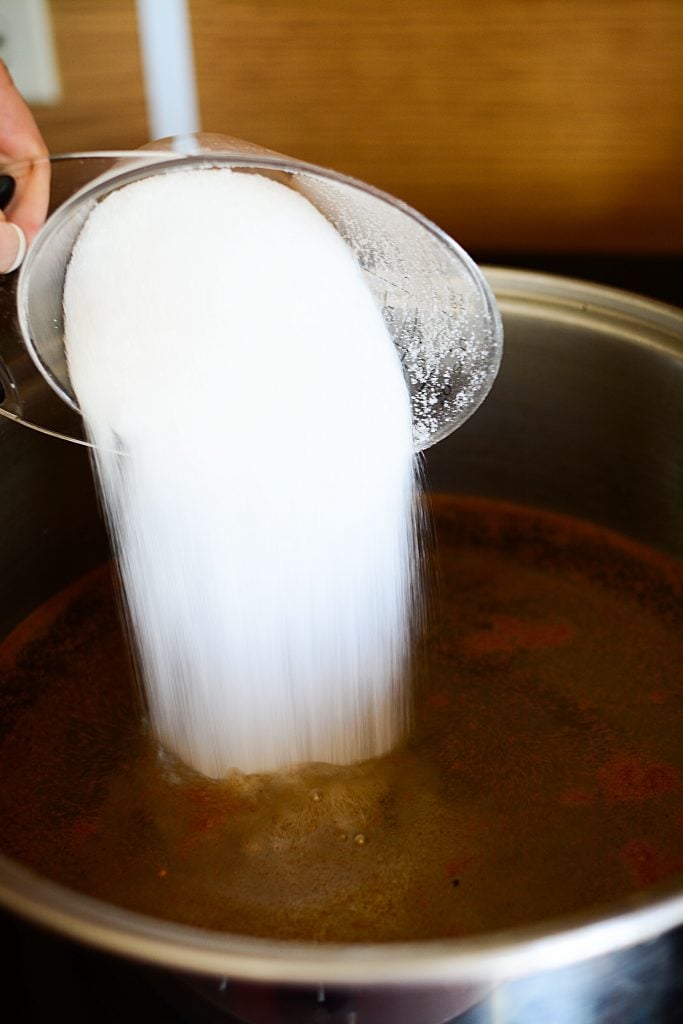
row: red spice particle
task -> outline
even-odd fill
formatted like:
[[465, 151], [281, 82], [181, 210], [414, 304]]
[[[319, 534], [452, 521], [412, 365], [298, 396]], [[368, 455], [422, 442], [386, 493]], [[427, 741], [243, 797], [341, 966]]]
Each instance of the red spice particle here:
[[476, 655], [491, 653], [513, 653], [517, 651], [545, 650], [565, 645], [574, 639], [574, 627], [563, 619], [548, 620], [522, 618], [500, 614], [493, 614], [485, 626], [464, 638], [464, 648], [468, 653]]
[[188, 791], [187, 796], [190, 805], [188, 809], [188, 829], [191, 834], [190, 841], [192, 846], [199, 839], [221, 823], [221, 821], [230, 815], [244, 810], [244, 804], [235, 798], [224, 793], [200, 788]]
[[161, 868], [158, 872], [158, 876], [159, 878], [163, 878], [167, 876], [167, 869], [163, 868]]
[[595, 803], [595, 796], [588, 791], [580, 788], [569, 788], [560, 794], [560, 802], [567, 806], [589, 806]]
[[683, 866], [683, 861], [667, 854], [650, 841], [643, 839], [634, 839], [625, 844], [621, 851], [621, 856], [627, 870], [634, 884], [641, 886], [653, 885], [680, 871]]
[[199, 843], [199, 837], [195, 835], [188, 835], [179, 840], [176, 848], [178, 854], [182, 857], [188, 857], [195, 850]]
[[221, 795], [204, 790], [192, 790], [187, 793], [187, 798], [190, 803], [199, 805], [203, 807], [209, 807], [217, 809], [230, 806], [230, 801]]
[[468, 856], [452, 862], [446, 865], [445, 874], [448, 879], [458, 878], [462, 874], [463, 870], [471, 864], [474, 859], [473, 855]]
[[85, 842], [98, 832], [97, 822], [89, 818], [76, 819], [71, 828], [71, 838], [74, 845], [79, 845]]
[[674, 765], [652, 761], [633, 755], [624, 755], [613, 758], [598, 771], [598, 780], [605, 797], [614, 802], [637, 801], [645, 801], [676, 790], [680, 787], [680, 776]]
[[231, 795], [221, 792], [212, 792], [208, 790], [197, 789], [191, 790], [187, 793], [187, 798], [190, 803], [199, 805], [210, 810], [215, 815], [232, 813], [238, 811], [243, 808], [243, 802]]
[[181, 855], [186, 856], [199, 846], [212, 831], [216, 824], [216, 819], [210, 815], [205, 815], [201, 817], [194, 817], [188, 824], [188, 832], [178, 843], [178, 851]]

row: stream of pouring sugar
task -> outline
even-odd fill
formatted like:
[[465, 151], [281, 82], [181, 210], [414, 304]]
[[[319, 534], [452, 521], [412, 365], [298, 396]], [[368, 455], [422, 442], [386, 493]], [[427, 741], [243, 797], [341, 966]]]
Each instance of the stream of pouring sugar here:
[[267, 773], [309, 761], [347, 763], [384, 753], [402, 737], [410, 710], [405, 681], [420, 593], [417, 481], [410, 400], [397, 353], [350, 248], [305, 197], [263, 176], [224, 169], [194, 169], [148, 177], [111, 193], [93, 210], [74, 248], [64, 289], [65, 337], [71, 379], [95, 453], [93, 461], [122, 582], [125, 609], [153, 729], [161, 743], [198, 771], [217, 778], [232, 770]]

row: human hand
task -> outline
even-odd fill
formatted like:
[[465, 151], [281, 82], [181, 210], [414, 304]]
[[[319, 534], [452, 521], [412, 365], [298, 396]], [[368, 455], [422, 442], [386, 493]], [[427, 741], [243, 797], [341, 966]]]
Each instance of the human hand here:
[[[13, 195], [0, 215], [0, 274], [7, 274], [19, 266], [30, 243], [45, 220], [49, 199], [50, 164], [46, 145], [28, 106], [16, 87], [4, 62], [0, 59], [0, 164], [5, 166], [4, 173], [12, 176], [15, 182]], [[4, 169], [0, 166], [0, 177]]]

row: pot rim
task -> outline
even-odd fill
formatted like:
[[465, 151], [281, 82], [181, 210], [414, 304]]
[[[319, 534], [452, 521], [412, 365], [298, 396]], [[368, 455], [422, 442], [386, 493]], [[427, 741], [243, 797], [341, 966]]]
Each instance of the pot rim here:
[[0, 903], [32, 923], [106, 952], [189, 973], [268, 983], [338, 986], [350, 985], [391, 986], [452, 985], [501, 982], [530, 973], [559, 968], [649, 942], [683, 922], [683, 893], [679, 879], [641, 892], [619, 902], [591, 908], [589, 912], [549, 920], [536, 925], [491, 932], [469, 938], [378, 943], [317, 943], [267, 939], [211, 931], [154, 918], [106, 903], [64, 887], [0, 856]]
[[537, 318], [552, 317], [553, 321], [570, 324], [608, 334], [677, 356], [683, 355], [683, 308], [625, 290], [563, 275], [484, 264], [479, 267], [491, 288], [500, 310]]

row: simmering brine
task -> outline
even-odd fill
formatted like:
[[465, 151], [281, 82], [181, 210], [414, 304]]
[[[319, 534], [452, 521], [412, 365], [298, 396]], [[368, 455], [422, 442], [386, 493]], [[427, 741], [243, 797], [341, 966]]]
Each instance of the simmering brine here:
[[19, 626], [0, 646], [0, 847], [3, 853], [75, 890], [148, 915], [226, 932], [286, 939], [351, 942], [410, 940], [474, 935], [597, 908], [683, 874], [683, 743], [683, 564], [597, 527], [551, 513], [482, 499], [435, 495], [429, 497], [434, 528], [431, 573], [435, 582], [423, 644], [412, 682], [416, 712], [411, 734], [388, 755], [347, 767], [313, 763], [279, 775], [233, 773], [218, 781], [195, 772], [159, 746], [147, 719], [120, 622], [115, 575], [108, 564], [75, 584]]

